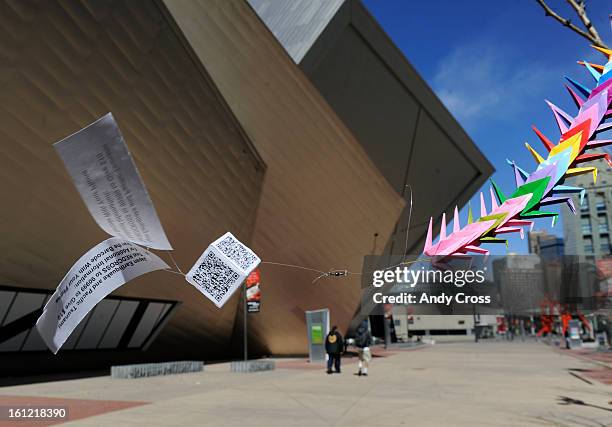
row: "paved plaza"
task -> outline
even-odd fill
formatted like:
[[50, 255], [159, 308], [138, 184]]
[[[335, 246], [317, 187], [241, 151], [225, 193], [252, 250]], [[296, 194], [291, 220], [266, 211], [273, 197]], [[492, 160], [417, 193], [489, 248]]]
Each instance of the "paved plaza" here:
[[[612, 387], [606, 384], [606, 374], [612, 367], [604, 360], [591, 360], [582, 354], [570, 355], [540, 342], [473, 342], [442, 343], [417, 349], [386, 352], [378, 350], [379, 357], [374, 357], [369, 377], [357, 377], [355, 359], [345, 359], [342, 374], [329, 375], [299, 360], [279, 360], [275, 371], [255, 373], [230, 373], [228, 364], [209, 365], [200, 373], [126, 380], [101, 377], [0, 388], [0, 404], [64, 404], [69, 406], [72, 420], [65, 425], [100, 426], [178, 426], [201, 425], [228, 426], [388, 426], [402, 425], [421, 426], [603, 426], [612, 425]], [[24, 422], [4, 422], [8, 426], [25, 426]], [[46, 425], [37, 422], [29, 425]]]

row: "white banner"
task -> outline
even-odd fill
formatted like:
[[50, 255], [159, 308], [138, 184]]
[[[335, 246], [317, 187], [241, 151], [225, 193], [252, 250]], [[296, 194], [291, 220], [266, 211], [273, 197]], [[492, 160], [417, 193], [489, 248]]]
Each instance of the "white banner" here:
[[128, 281], [139, 276], [152, 271], [164, 269], [170, 269], [168, 265], [156, 255], [137, 245], [119, 238], [113, 237], [102, 242], [90, 250], [75, 263], [60, 283], [57, 289], [45, 306], [42, 314], [37, 321], [36, 328], [49, 348], [56, 353], [80, 322], [94, 306], [109, 294]]
[[54, 147], [63, 161], [73, 181], [92, 216], [101, 228], [109, 234], [151, 248], [165, 250], [172, 250], [153, 205], [118, 127], [111, 113], [108, 114], [87, 127], [55, 144]]
[[186, 280], [194, 286], [218, 307], [222, 307], [246, 278], [261, 262], [260, 258], [250, 249], [228, 232], [211, 244], [204, 252], [186, 275]]

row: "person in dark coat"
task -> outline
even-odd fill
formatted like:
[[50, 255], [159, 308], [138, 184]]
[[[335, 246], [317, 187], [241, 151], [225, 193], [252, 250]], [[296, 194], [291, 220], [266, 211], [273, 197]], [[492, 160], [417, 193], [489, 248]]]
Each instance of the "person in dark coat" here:
[[359, 370], [357, 375], [362, 376], [367, 376], [369, 364], [372, 358], [370, 348], [369, 348], [372, 343], [372, 337], [368, 327], [367, 319], [361, 323], [356, 332], [355, 341], [355, 345], [359, 351]]
[[335, 372], [340, 374], [341, 356], [344, 346], [343, 341], [343, 337], [337, 329], [337, 326], [332, 326], [331, 330], [327, 336], [325, 342], [325, 348], [328, 355], [327, 368], [327, 373], [330, 374], [332, 373], [332, 366], [334, 364]]

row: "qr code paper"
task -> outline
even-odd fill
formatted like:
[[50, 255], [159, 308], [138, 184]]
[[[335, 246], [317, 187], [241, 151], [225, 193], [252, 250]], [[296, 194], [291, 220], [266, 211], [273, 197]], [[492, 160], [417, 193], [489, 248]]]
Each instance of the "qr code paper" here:
[[202, 292], [220, 307], [224, 302], [235, 290], [240, 285], [245, 277], [236, 271], [212, 250], [208, 250], [187, 275], [191, 283], [196, 285]]
[[258, 265], [260, 260], [255, 254], [229, 233], [228, 233], [215, 243], [215, 245], [222, 253], [247, 273]]

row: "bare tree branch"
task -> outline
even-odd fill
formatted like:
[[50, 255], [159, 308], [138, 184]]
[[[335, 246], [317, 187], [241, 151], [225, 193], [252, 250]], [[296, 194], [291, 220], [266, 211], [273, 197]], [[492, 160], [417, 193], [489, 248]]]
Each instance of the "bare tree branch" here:
[[579, 0], [578, 2], [575, 0], [567, 0], [571, 7], [573, 8], [587, 30], [593, 37], [597, 45], [601, 47], [606, 47], [598, 32], [596, 28], [592, 24], [586, 12], [586, 6], [584, 0]]
[[551, 9], [546, 3], [545, 0], [535, 0], [542, 7], [545, 12], [545, 15], [553, 18], [559, 22], [564, 26], [570, 29], [590, 41], [594, 45], [604, 48], [608, 48], [599, 35], [599, 34], [595, 27], [589, 19], [587, 14], [584, 0], [566, 0], [574, 10], [585, 27], [586, 31], [573, 24], [569, 19], [564, 18]]

